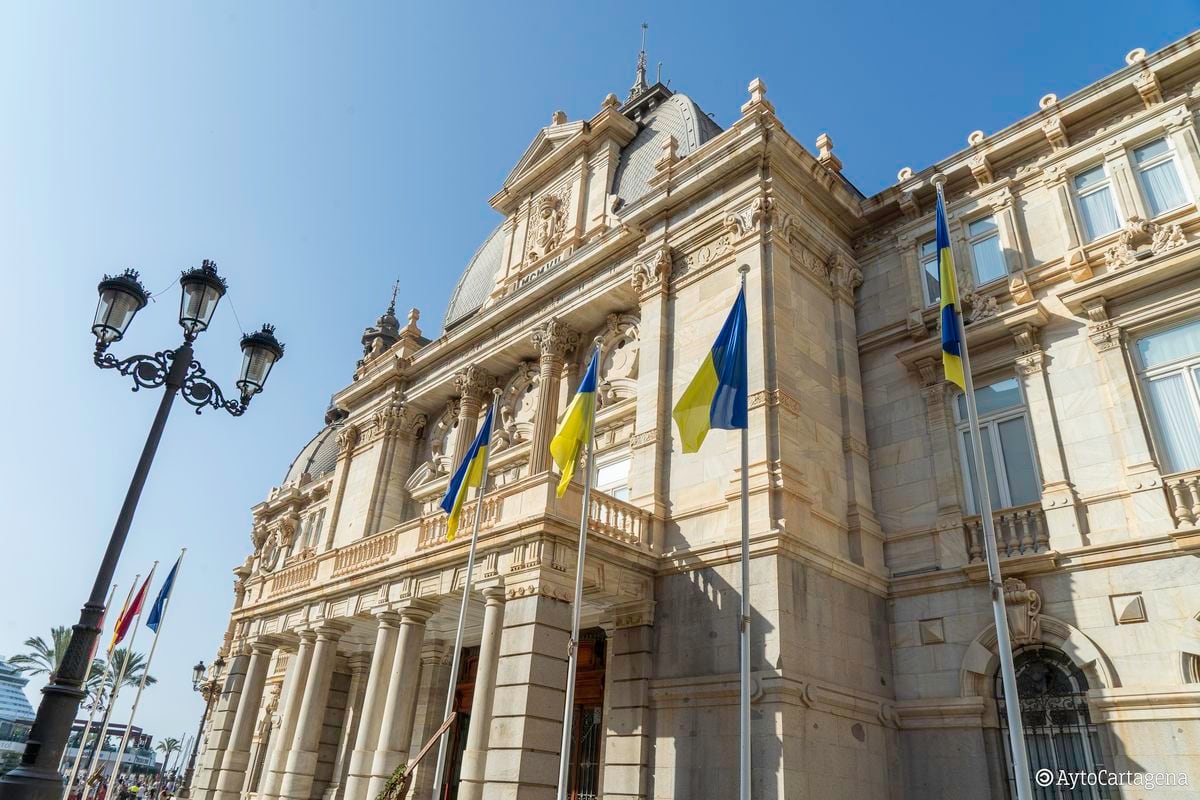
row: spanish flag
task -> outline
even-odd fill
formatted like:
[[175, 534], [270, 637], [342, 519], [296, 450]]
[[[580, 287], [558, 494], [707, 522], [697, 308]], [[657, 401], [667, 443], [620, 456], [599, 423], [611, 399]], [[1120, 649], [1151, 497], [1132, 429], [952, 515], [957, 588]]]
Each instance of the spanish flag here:
[[944, 198], [939, 188], [936, 203], [936, 248], [938, 256], [940, 289], [940, 316], [943, 368], [946, 379], [966, 390], [961, 357], [962, 347], [962, 332], [958, 317], [958, 296], [953, 258], [946, 220]]
[[493, 421], [494, 403], [489, 405], [489, 410], [477, 435], [451, 480], [441, 506], [449, 515], [447, 526], [447, 541], [453, 541], [457, 531], [462, 508], [466, 498], [468, 487], [482, 487], [484, 466], [487, 456]]
[[139, 613], [144, 602], [153, 573], [153, 569], [145, 580], [131, 603], [125, 606], [116, 622], [112, 641], [109, 648], [110, 652], [122, 641], [132, 626], [134, 619]]
[[684, 453], [698, 452], [710, 428], [741, 429], [748, 427], [748, 387], [745, 291], [743, 287], [739, 292], [732, 308], [710, 352], [673, 410], [672, 415], [679, 429]]
[[574, 476], [580, 452], [591, 436], [595, 409], [599, 352], [597, 347], [581, 383], [550, 444], [550, 452], [561, 473], [561, 478], [557, 488], [557, 496], [561, 497]]

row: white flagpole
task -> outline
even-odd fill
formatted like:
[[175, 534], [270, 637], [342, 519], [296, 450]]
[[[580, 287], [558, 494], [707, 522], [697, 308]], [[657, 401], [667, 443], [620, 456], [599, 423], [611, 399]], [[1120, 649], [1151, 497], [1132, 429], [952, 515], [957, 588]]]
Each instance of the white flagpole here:
[[[126, 649], [126, 656], [123, 660], [114, 683], [111, 695], [100, 727], [98, 740], [88, 765], [84, 778], [84, 786], [80, 800], [87, 800], [92, 791], [89, 782], [93, 777], [99, 762], [110, 721], [123, 680], [133, 652], [133, 645], [136, 639], [137, 631], [145, 605], [144, 595], [137, 616], [133, 624], [134, 629]], [[146, 580], [147, 586], [151, 580], [158, 563], [156, 560]], [[110, 651], [110, 661], [116, 650], [115, 642]]]
[[[751, 800], [751, 721], [750, 698], [750, 635], [751, 629], [749, 521], [749, 488], [748, 473], [749, 451], [748, 422], [740, 432], [741, 475], [740, 479], [741, 501], [741, 611], [739, 625], [740, 682], [739, 691], [739, 800]], [[741, 290], [744, 295], [748, 265], [742, 265], [739, 269], [741, 276]]]
[[[178, 574], [178, 568], [187, 549], [182, 547], [180, 556], [173, 570], [171, 584], [168, 588], [157, 628], [143, 670], [129, 715], [127, 723], [119, 745], [106, 792], [106, 798], [111, 795], [116, 779], [127, 745], [132, 725], [146, 682], [170, 601]], [[145, 600], [142, 607], [139, 611], [138, 623], [141, 621], [141, 613], [145, 609]]]
[[[961, 311], [956, 305], [954, 316], [959, 335], [961, 360], [965, 386], [964, 391], [967, 408], [983, 533], [1000, 664], [1015, 784], [1019, 800], [1032, 800], [1033, 796], [1016, 680], [1011, 639], [1007, 621], [1003, 584], [999, 565], [991, 503], [966, 337]], [[945, 209], [943, 187], [945, 176], [940, 174], [933, 177], [939, 199]]]
[[[453, 653], [443, 721], [453, 713], [465, 626], [465, 619], [472, 587], [474, 565], [486, 489], [488, 465], [490, 454], [490, 435], [495, 429], [499, 401], [502, 391], [497, 387], [493, 392], [493, 400], [490, 414], [492, 427], [482, 463], [480, 483], [475, 496], [476, 503], [474, 524], [468, 554], [463, 592]], [[449, 740], [449, 727], [439, 737], [438, 755], [434, 774], [432, 798], [437, 800], [441, 793]]]
[[[568, 668], [564, 709], [557, 794], [557, 800], [566, 800], [568, 791], [571, 744], [572, 740], [575, 685], [577, 666], [586, 546], [593, 472], [594, 434], [597, 398], [594, 396], [588, 428], [587, 454], [585, 470], [574, 593], [572, 631], [568, 646]], [[603, 340], [597, 336], [594, 341], [597, 365]]]
[[[80, 737], [76, 755], [72, 767], [63, 795], [63, 800], [68, 797], [74, 780], [77, 774], [78, 768], [84, 747], [102, 694], [97, 691], [97, 696], [89, 711], [86, 723]], [[88, 663], [82, 685], [83, 690], [88, 693], [88, 682], [95, 662], [94, 653]], [[104, 608], [105, 616], [110, 609], [117, 585], [113, 584], [107, 601]], [[63, 757], [60, 761], [60, 772], [66, 757], [66, 749], [64, 749]]]
[[[104, 701], [107, 682], [112, 674], [112, 652], [115, 646], [111, 644], [106, 652], [104, 673], [101, 677], [101, 682], [96, 692], [96, 699], [89, 713], [80, 741], [79, 747], [63, 795], [63, 800], [67, 800], [77, 778], [79, 770], [97, 709]], [[141, 574], [137, 574], [132, 582], [122, 609], [127, 609], [132, 598], [137, 589]], [[111, 605], [111, 593], [110, 595], [110, 605], [106, 607], [106, 614]], [[99, 747], [101, 742], [98, 737], [96, 746]], [[86, 680], [83, 686], [86, 692]], [[87, 792], [83, 791], [81, 796]]]

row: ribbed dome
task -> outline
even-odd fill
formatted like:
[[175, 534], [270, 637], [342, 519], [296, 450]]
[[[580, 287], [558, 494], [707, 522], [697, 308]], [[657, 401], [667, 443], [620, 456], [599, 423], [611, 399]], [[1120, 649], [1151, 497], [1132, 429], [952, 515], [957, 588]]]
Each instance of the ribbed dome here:
[[282, 485], [300, 483], [302, 476], [306, 474], [313, 480], [329, 474], [335, 467], [338, 453], [336, 434], [342, 423], [338, 422], [326, 426], [305, 446], [291, 464]]
[[[723, 130], [686, 95], [673, 94], [651, 109], [640, 108], [639, 131], [631, 142], [622, 149], [618, 166], [614, 176], [612, 191], [628, 206], [649, 192], [649, 179], [655, 174], [655, 164], [662, 155], [662, 146], [668, 136], [674, 136], [678, 146], [676, 152], [680, 158], [687, 156]], [[443, 321], [444, 328], [448, 329], [469, 317], [482, 307], [493, 287], [502, 263], [504, 244], [502, 225], [498, 225], [479, 247], [456, 284]]]

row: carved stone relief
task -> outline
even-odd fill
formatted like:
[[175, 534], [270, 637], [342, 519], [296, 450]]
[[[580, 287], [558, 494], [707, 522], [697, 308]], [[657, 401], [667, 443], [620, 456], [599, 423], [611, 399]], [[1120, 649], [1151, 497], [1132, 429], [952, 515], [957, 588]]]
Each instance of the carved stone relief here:
[[493, 436], [492, 444], [493, 452], [498, 452], [528, 440], [532, 437], [540, 387], [540, 377], [538, 364], [526, 360], [520, 364], [517, 370], [504, 387], [501, 394], [499, 412], [500, 418], [498, 428]]
[[601, 333], [604, 361], [601, 367], [601, 373], [604, 377], [598, 388], [602, 407], [636, 395], [640, 345], [639, 317], [633, 314], [608, 314], [605, 328]]

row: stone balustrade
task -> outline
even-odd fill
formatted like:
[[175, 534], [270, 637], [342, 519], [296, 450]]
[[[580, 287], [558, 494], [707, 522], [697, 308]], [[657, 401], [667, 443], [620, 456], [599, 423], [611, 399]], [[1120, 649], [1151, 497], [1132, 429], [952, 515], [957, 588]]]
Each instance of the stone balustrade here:
[[[421, 517], [417, 549], [423, 550], [447, 543], [448, 515], [439, 510], [434, 513]], [[482, 515], [480, 519], [480, 530], [485, 530], [492, 527], [500, 520], [503, 506], [504, 495], [494, 493], [485, 495]], [[465, 534], [469, 536], [474, 525], [476, 510], [476, 500], [464, 503], [460, 516], [458, 538]]]
[[399, 535], [397, 531], [393, 530], [377, 534], [350, 545], [338, 549], [335, 553], [332, 576], [338, 577], [354, 573], [387, 561], [395, 554]]
[[589, 532], [635, 546], [640, 547], [648, 542], [652, 515], [641, 509], [596, 490], [592, 490], [589, 512]]
[[318, 560], [314, 558], [285, 569], [274, 575], [270, 591], [270, 596], [276, 596], [308, 586], [315, 580], [318, 572]]
[[[1049, 548], [1048, 534], [1043, 511], [1038, 503], [993, 512], [997, 551], [1000, 558], [1047, 552]], [[983, 525], [980, 516], [965, 517], [963, 522], [969, 556], [971, 563], [984, 562], [983, 543]]]
[[1200, 524], [1200, 470], [1194, 470], [1189, 472], [1170, 475], [1164, 477], [1164, 485], [1166, 489], [1171, 512], [1177, 525], [1193, 525]]

